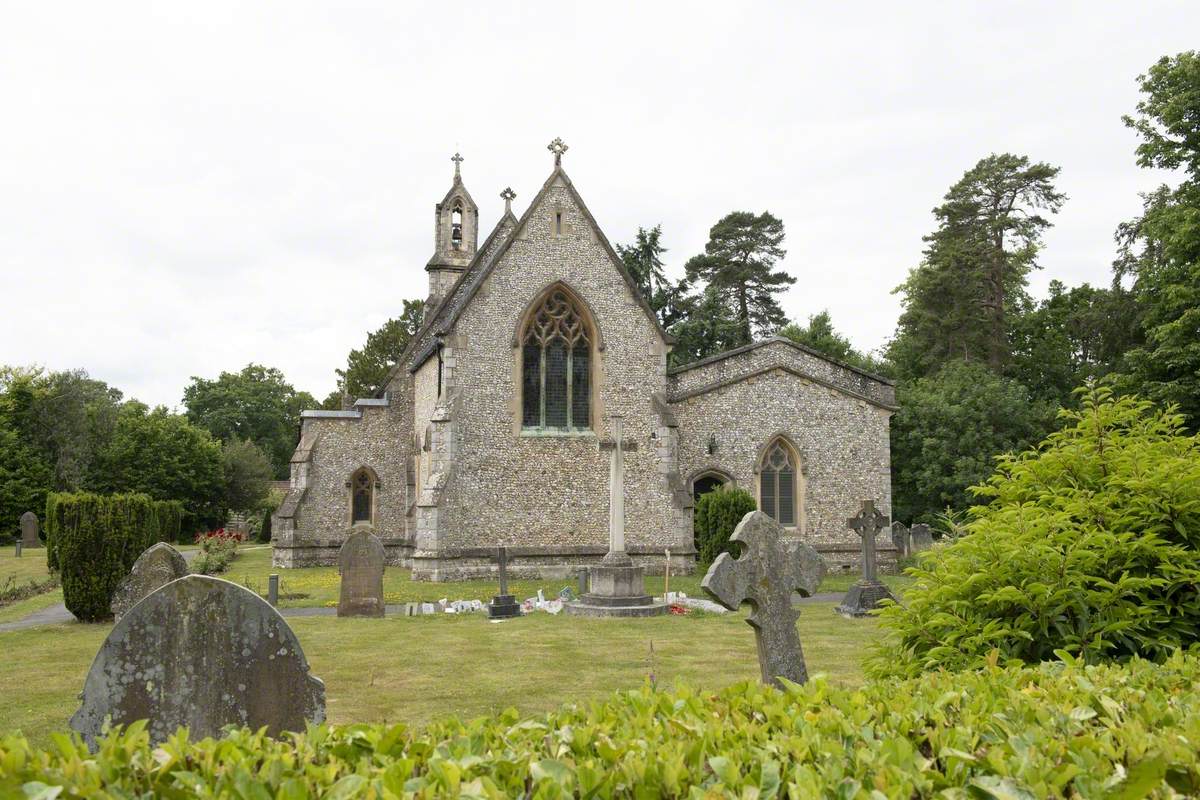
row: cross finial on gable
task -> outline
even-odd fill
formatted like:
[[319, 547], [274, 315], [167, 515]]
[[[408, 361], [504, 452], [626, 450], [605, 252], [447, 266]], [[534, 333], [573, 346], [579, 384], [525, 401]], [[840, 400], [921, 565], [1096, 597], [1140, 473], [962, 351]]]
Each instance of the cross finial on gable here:
[[546, 148], [554, 154], [555, 162], [555, 166], [561, 166], [561, 156], [570, 148], [563, 142], [561, 138], [556, 137]]
[[500, 197], [505, 200], [505, 214], [511, 213], [511, 202], [516, 197], [516, 193], [509, 187], [507, 187], [500, 193]]
[[460, 177], [460, 166], [461, 162], [465, 160], [460, 153], [456, 152], [451, 158], [455, 165], [455, 178]]

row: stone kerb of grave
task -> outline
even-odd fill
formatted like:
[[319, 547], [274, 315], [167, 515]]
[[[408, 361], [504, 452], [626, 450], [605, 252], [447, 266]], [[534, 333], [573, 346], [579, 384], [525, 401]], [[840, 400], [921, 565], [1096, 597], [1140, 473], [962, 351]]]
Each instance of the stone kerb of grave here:
[[189, 573], [189, 568], [185, 559], [176, 549], [169, 544], [160, 541], [142, 553], [132, 567], [130, 572], [117, 587], [110, 608], [117, 621], [141, 600], [159, 588]]
[[805, 596], [812, 596], [825, 574], [825, 562], [812, 546], [795, 539], [786, 539], [781, 525], [765, 513], [755, 510], [742, 517], [730, 540], [743, 544], [742, 553], [736, 558], [723, 552], [711, 566], [701, 584], [705, 591], [727, 609], [735, 610], [744, 602], [751, 602], [754, 612], [746, 619], [755, 631], [762, 681], [780, 686], [780, 677], [800, 684], [807, 680], [807, 672], [796, 624], [800, 613], [792, 604], [793, 592], [798, 591]]
[[258, 595], [227, 580], [191, 574], [159, 588], [129, 610], [113, 628], [97, 653], [85, 680], [81, 706], [69, 723], [93, 750], [106, 722], [125, 725], [146, 718], [151, 742], [161, 743], [181, 726], [187, 726], [192, 740], [220, 735], [222, 727], [232, 724], [256, 729], [264, 725], [272, 736], [284, 731], [303, 731], [307, 722], [319, 723], [325, 719], [325, 692], [323, 682], [310, 674], [309, 665], [296, 637], [279, 613]]
[[383, 580], [386, 560], [384, 547], [378, 537], [366, 530], [359, 530], [350, 535], [339, 551], [340, 596], [336, 614], [340, 617], [351, 616], [383, 617], [385, 613], [383, 589]]
[[31, 511], [26, 511], [21, 516], [19, 520], [21, 535], [21, 543], [23, 547], [27, 549], [41, 546], [39, 538], [39, 521], [37, 515]]

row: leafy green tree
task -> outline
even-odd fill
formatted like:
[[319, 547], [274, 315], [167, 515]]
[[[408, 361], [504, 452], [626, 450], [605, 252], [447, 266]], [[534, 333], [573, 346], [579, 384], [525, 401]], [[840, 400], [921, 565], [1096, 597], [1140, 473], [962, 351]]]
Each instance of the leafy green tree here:
[[628, 245], [617, 245], [616, 250], [648, 303], [665, 329], [669, 328], [687, 316], [692, 310], [694, 304], [689, 295], [689, 286], [686, 279], [674, 284], [665, 274], [662, 255], [668, 251], [661, 244], [661, 224], [648, 230], [639, 227], [634, 244]]
[[887, 374], [891, 368], [885, 362], [855, 349], [847, 337], [834, 329], [829, 311], [824, 310], [815, 315], [810, 315], [806, 325], [790, 323], [779, 330], [779, 334], [799, 344], [807, 346], [843, 363], [880, 374]]
[[932, 522], [944, 509], [963, 511], [969, 506], [966, 488], [984, 481], [993, 471], [997, 455], [1026, 448], [1043, 437], [1052, 427], [1056, 405], [1035, 399], [1025, 386], [995, 374], [986, 366], [976, 362], [954, 362], [930, 377], [900, 383], [896, 396], [900, 408], [891, 421], [893, 508], [895, 518], [913, 522]]
[[775, 264], [787, 254], [782, 246], [785, 234], [782, 221], [767, 212], [756, 215], [749, 212], [732, 212], [711, 227], [704, 254], [695, 256], [686, 263], [686, 279], [693, 284], [704, 282], [727, 307], [737, 325], [734, 346], [750, 344], [755, 334], [772, 334], [787, 322], [786, 317], [776, 297], [797, 280]]
[[917, 584], [905, 593], [905, 603], [883, 610], [884, 642], [867, 664], [874, 675], [918, 676], [937, 669], [959, 670], [982, 666], [995, 658], [1002, 663], [1047, 661], [1062, 652], [1089, 663], [1137, 656], [1159, 661], [1200, 641], [1200, 438], [1185, 435], [1182, 416], [1129, 396], [1114, 401], [1110, 389], [1091, 386], [1084, 391], [1080, 410], [1060, 412], [1066, 425], [1036, 448], [1002, 459], [994, 475], [973, 491], [988, 504], [973, 508], [965, 536], [924, 558], [913, 571]]
[[746, 514], [757, 509], [753, 496], [743, 489], [732, 487], [723, 487], [700, 496], [695, 509], [694, 537], [698, 560], [702, 564], [712, 563], [721, 552], [733, 552], [730, 539], [737, 525]]
[[106, 445], [111, 436], [122, 394], [102, 381], [91, 379], [83, 369], [47, 373], [38, 368], [26, 369], [6, 367], [0, 370], [0, 421], [19, 434], [26, 445], [33, 448], [52, 468], [52, 488], [59, 490], [75, 490], [87, 485], [98, 454]]
[[939, 227], [925, 239], [927, 245], [922, 262], [896, 291], [903, 295], [903, 312], [889, 354], [903, 378], [930, 375], [951, 360], [982, 361], [997, 374], [1002, 374], [1010, 353], [1009, 332], [1013, 308], [1028, 300], [1026, 290], [1029, 272], [1036, 267], [1044, 230], [1051, 224], [1040, 212], [1056, 213], [1066, 198], [1053, 187], [1060, 168], [1011, 154], [991, 155], [981, 160], [950, 188], [942, 204], [933, 210]]
[[1126, 355], [1128, 374], [1122, 385], [1161, 402], [1177, 403], [1192, 430], [1200, 429], [1200, 53], [1190, 51], [1161, 59], [1139, 78], [1143, 98], [1137, 105], [1137, 117], [1126, 117], [1124, 122], [1143, 138], [1136, 152], [1140, 167], [1182, 171], [1183, 179], [1175, 189], [1165, 185], [1144, 196], [1143, 216], [1118, 228], [1119, 255], [1114, 267], [1117, 282], [1131, 278], [1143, 341]]
[[191, 384], [185, 388], [183, 397], [189, 421], [205, 429], [224, 442], [240, 439], [250, 440], [260, 447], [270, 459], [276, 478], [287, 478], [289, 461], [296, 444], [301, 410], [316, 407], [316, 400], [306, 392], [297, 392], [280, 370], [251, 363], [237, 373], [222, 372], [215, 381], [193, 376]]
[[738, 346], [742, 343], [740, 326], [715, 288], [709, 285], [696, 297], [689, 298], [686, 305], [687, 312], [669, 330], [677, 339], [670, 356], [672, 365], [677, 366], [697, 361]]
[[225, 487], [225, 504], [231, 509], [242, 512], [255, 512], [268, 496], [273, 472], [271, 464], [260, 448], [251, 441], [235, 439], [222, 445], [222, 465]]
[[401, 317], [390, 319], [376, 331], [368, 333], [366, 343], [362, 349], [354, 349], [349, 353], [346, 369], [338, 369], [338, 407], [342, 394], [354, 398], [369, 396], [382, 386], [390, 370], [399, 359], [412, 336], [419, 330], [424, 312], [424, 300], [404, 300]]
[[0, 543], [19, 532], [19, 516], [27, 511], [33, 511], [41, 517], [47, 495], [51, 489], [53, 479], [50, 465], [35, 448], [28, 445], [18, 433], [0, 424]]
[[1110, 289], [1092, 287], [1086, 283], [1069, 289], [1056, 279], [1050, 283], [1048, 296], [1035, 307], [1014, 316], [1011, 329], [1012, 355], [1006, 374], [1033, 390], [1037, 396], [1060, 405], [1069, 405], [1074, 389], [1089, 380], [1109, 375], [1119, 368], [1125, 352], [1137, 338], [1136, 313], [1132, 296], [1118, 285]]
[[189, 533], [200, 527], [217, 527], [224, 520], [227, 509], [225, 502], [226, 486], [222, 463], [221, 444], [205, 429], [190, 423], [185, 416], [173, 414], [161, 406], [151, 411], [145, 404], [129, 400], [120, 409], [111, 443], [103, 455], [100, 477], [94, 483], [94, 490], [102, 492], [131, 492], [144, 493], [157, 500], [177, 500], [183, 503], [185, 512], [184, 527]]

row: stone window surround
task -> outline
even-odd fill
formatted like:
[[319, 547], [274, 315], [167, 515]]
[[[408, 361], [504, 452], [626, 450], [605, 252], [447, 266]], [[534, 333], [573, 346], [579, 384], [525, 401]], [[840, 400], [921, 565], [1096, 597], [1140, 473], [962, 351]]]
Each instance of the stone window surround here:
[[[605, 349], [603, 338], [593, 310], [584, 298], [566, 282], [561, 280], [553, 282], [536, 293], [517, 320], [511, 342], [513, 357], [513, 401], [511, 405], [513, 432], [519, 437], [558, 438], [580, 438], [595, 437], [602, 426], [604, 407], [602, 392], [604, 373], [602, 354]], [[556, 291], [562, 291], [571, 301], [586, 327], [591, 350], [589, 370], [590, 398], [590, 424], [588, 429], [578, 430], [560, 430], [531, 429], [523, 427], [523, 343], [528, 326], [547, 298]]]
[[[346, 482], [346, 527], [350, 528], [357, 524], [358, 526], [368, 525], [374, 528], [375, 522], [378, 518], [378, 500], [381, 487], [381, 482], [376, 471], [368, 465], [363, 464], [353, 470]], [[370, 521], [354, 521], [354, 488], [357, 476], [365, 471], [370, 479], [371, 494], [370, 499]]]
[[783, 432], [777, 432], [768, 438], [765, 445], [758, 451], [753, 468], [754, 480], [754, 497], [757, 508], [762, 508], [761, 486], [764, 461], [777, 443], [789, 451], [796, 465], [795, 473], [794, 498], [795, 503], [794, 516], [797, 524], [781, 526], [787, 531], [802, 535], [807, 530], [806, 497], [807, 499], [805, 461], [801, 456], [799, 449], [790, 436]]

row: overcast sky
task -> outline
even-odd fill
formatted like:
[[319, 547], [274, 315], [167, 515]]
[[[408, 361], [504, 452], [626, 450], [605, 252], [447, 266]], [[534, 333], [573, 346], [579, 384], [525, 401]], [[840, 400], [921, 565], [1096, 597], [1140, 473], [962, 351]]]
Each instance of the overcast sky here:
[[892, 290], [918, 261], [934, 205], [964, 171], [990, 152], [1010, 151], [1063, 167], [1058, 186], [1070, 197], [1049, 235], [1034, 289], [1041, 294], [1050, 279], [1105, 284], [1109, 279], [1115, 225], [1140, 210], [1138, 195], [1162, 178], [1134, 165], [1135, 136], [1119, 120], [1137, 103], [1136, 77], [1160, 56], [1200, 46], [1200, 3], [644, 3], [328, 3], [6, 3], [0, 15], [0, 363], [80, 368], [148, 403], [177, 407], [191, 375], [210, 377], [255, 362], [280, 367], [295, 386], [323, 398], [350, 349], [427, 288], [424, 265], [433, 251], [433, 207], [449, 187], [455, 149], [464, 154], [463, 176], [479, 206], [485, 235], [503, 210], [499, 192], [511, 184], [520, 214], [553, 165], [545, 144], [560, 135], [570, 147], [563, 164], [611, 241], [628, 242], [639, 227], [662, 223], [672, 272], [703, 247], [710, 225], [730, 210], [772, 211], [787, 225], [785, 268], [800, 280], [783, 299], [787, 313], [800, 321], [825, 308], [860, 349], [879, 348], [893, 332], [900, 305]]

